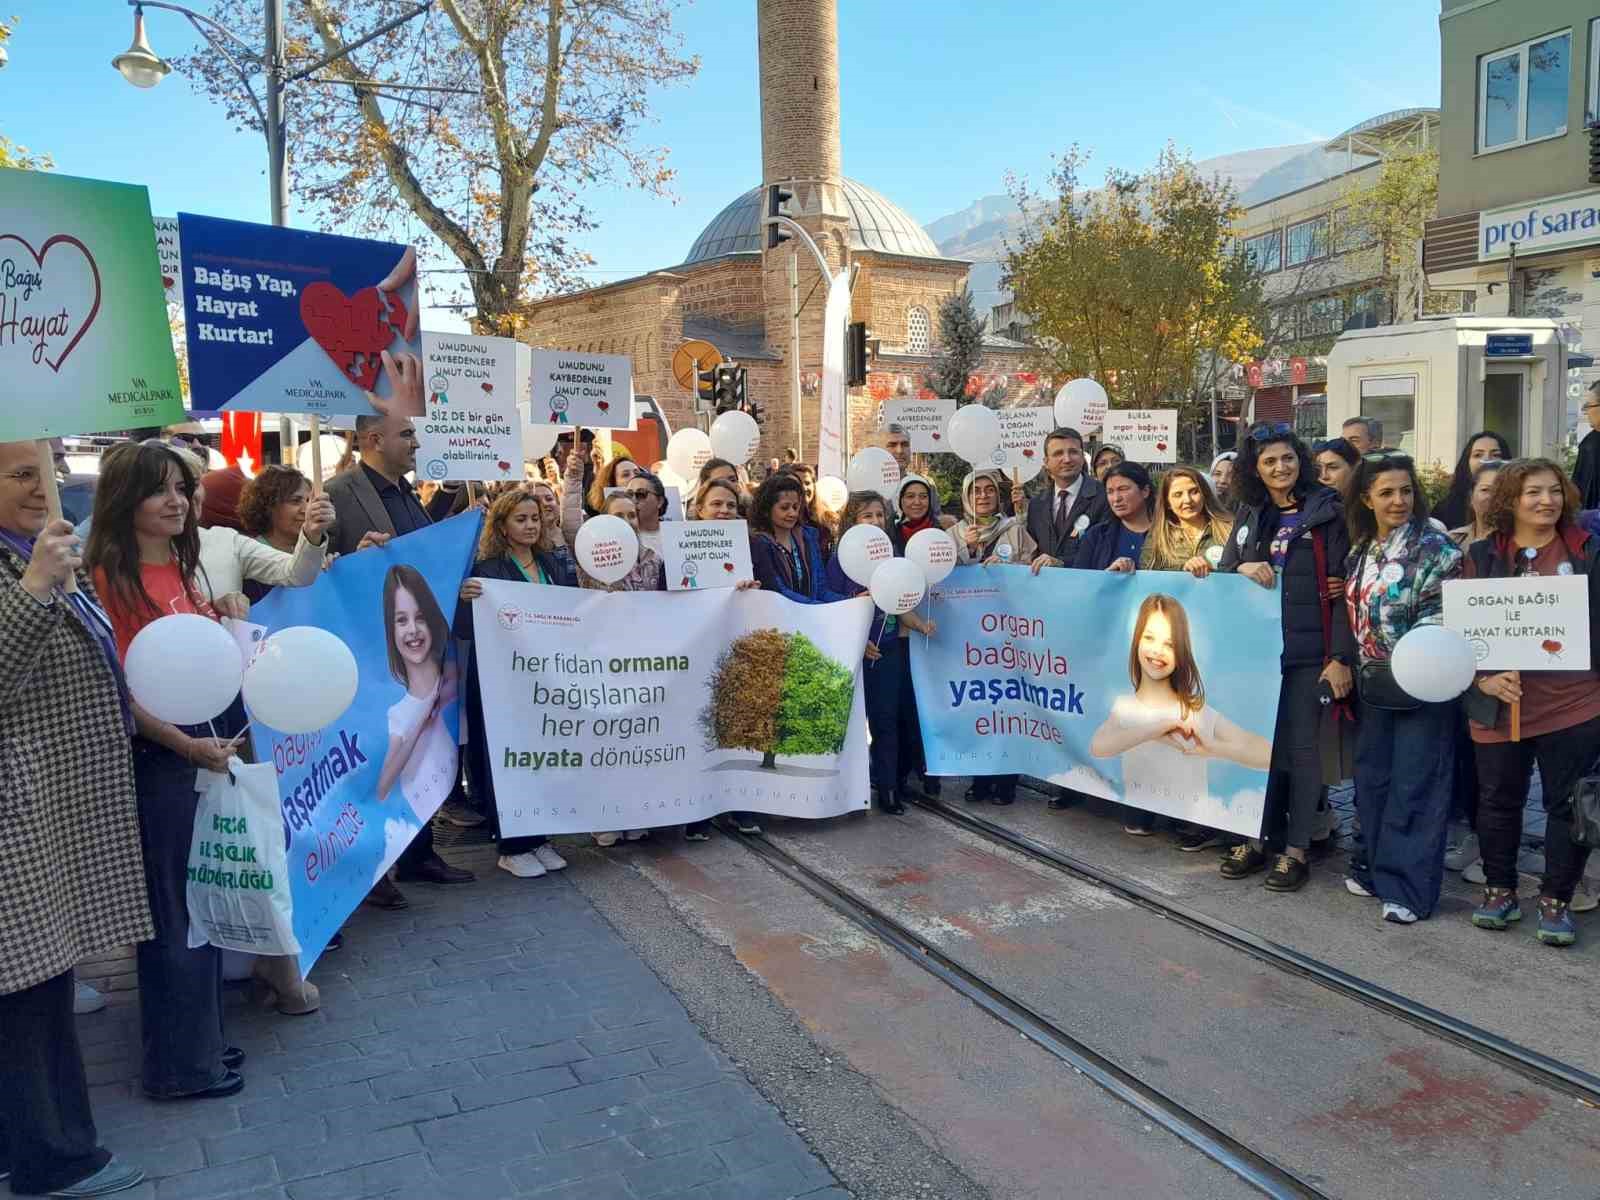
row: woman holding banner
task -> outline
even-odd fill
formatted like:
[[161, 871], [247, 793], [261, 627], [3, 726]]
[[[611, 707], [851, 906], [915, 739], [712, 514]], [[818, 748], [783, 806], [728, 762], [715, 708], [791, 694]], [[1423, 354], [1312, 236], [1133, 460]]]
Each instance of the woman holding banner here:
[[94, 1196], [135, 1186], [144, 1173], [117, 1161], [99, 1145], [73, 1010], [73, 965], [97, 954], [150, 938], [153, 927], [143, 878], [134, 775], [130, 755], [131, 714], [111, 626], [82, 567], [81, 542], [67, 520], [50, 520], [38, 442], [0, 443], [0, 760], [0, 802], [6, 809], [0, 828], [0, 1179], [9, 1173], [15, 1194], [42, 1194], [70, 1188], [73, 1195]]
[[[1352, 689], [1355, 650], [1343, 597], [1344, 581], [1328, 569], [1340, 570], [1350, 551], [1339, 494], [1313, 481], [1310, 451], [1287, 424], [1258, 426], [1250, 432], [1238, 461], [1232, 487], [1239, 501], [1234, 530], [1217, 569], [1244, 575], [1264, 588], [1280, 590], [1283, 632], [1282, 673], [1264, 827], [1267, 841], [1280, 847], [1264, 886], [1279, 892], [1298, 891], [1310, 877], [1306, 858], [1323, 789], [1319, 739], [1324, 691], [1332, 701], [1343, 699]], [[1246, 878], [1269, 865], [1264, 843], [1258, 839], [1235, 847], [1223, 861], [1220, 872], [1229, 879]]]
[[[1538, 941], [1555, 946], [1571, 946], [1577, 938], [1569, 907], [1589, 857], [1589, 847], [1574, 844], [1572, 796], [1579, 779], [1592, 767], [1600, 736], [1600, 541], [1577, 526], [1578, 493], [1562, 468], [1546, 458], [1516, 460], [1500, 469], [1487, 517], [1493, 535], [1468, 547], [1462, 574], [1465, 579], [1577, 575], [1586, 577], [1592, 654], [1588, 670], [1480, 672], [1466, 702], [1480, 783], [1477, 823], [1486, 880], [1484, 900], [1471, 917], [1479, 928], [1502, 930], [1522, 916], [1517, 894], [1517, 857], [1532, 765], [1539, 767], [1547, 818], [1544, 871], [1538, 903]], [[1511, 705], [1520, 705], [1520, 741], [1511, 737]]]
[[1131, 572], [1137, 568], [1153, 523], [1154, 491], [1148, 472], [1137, 463], [1121, 462], [1108, 469], [1103, 484], [1110, 516], [1094, 525], [1084, 534], [1072, 566], [1077, 569]]
[[1458, 710], [1456, 703], [1419, 703], [1397, 687], [1389, 663], [1397, 642], [1414, 627], [1442, 624], [1444, 582], [1460, 571], [1461, 552], [1429, 519], [1422, 509], [1422, 489], [1411, 457], [1381, 450], [1364, 456], [1352, 479], [1348, 528], [1354, 549], [1344, 571], [1350, 622], [1360, 658], [1357, 693], [1360, 704], [1355, 781], [1356, 809], [1363, 834], [1362, 863], [1354, 865], [1345, 886], [1352, 894], [1382, 899], [1384, 920], [1407, 925], [1431, 916], [1440, 896], [1447, 825], [1453, 792]]
[[[456, 636], [470, 641], [474, 635], [472, 601], [482, 594], [482, 578], [551, 586], [576, 587], [576, 578], [545, 547], [544, 506], [531, 489], [518, 489], [497, 498], [485, 519], [471, 576], [461, 586], [454, 627]], [[489, 816], [490, 830], [497, 840], [498, 867], [520, 878], [535, 878], [568, 865], [543, 836], [507, 838], [502, 835], [486, 739], [481, 688], [475, 655], [469, 655], [466, 686], [467, 718], [472, 734], [466, 746], [466, 767], [473, 794]]]
[[[180, 727], [160, 720], [133, 702], [130, 707], [137, 731], [133, 756], [145, 879], [156, 934], [137, 948], [143, 1052], [143, 1091], [153, 1099], [214, 1098], [236, 1094], [245, 1082], [235, 1069], [244, 1054], [223, 1041], [221, 955], [214, 946], [188, 947], [187, 869], [198, 799], [195, 768], [225, 772], [244, 722], [240, 703], [214, 722], [222, 736], [202, 727]], [[171, 613], [192, 613], [215, 619], [248, 616], [248, 601], [239, 593], [206, 596], [194, 499], [199, 482], [179, 453], [160, 443], [127, 443], [114, 447], [102, 459], [87, 557], [123, 660], [136, 633], [152, 622]], [[174, 665], [174, 669], [207, 670], [206, 664]]]

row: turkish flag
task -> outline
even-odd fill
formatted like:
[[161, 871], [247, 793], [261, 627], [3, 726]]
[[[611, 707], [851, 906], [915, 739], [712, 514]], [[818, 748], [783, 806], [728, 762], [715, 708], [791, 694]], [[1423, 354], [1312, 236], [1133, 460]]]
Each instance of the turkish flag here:
[[262, 464], [262, 437], [261, 412], [225, 410], [222, 415], [221, 453], [229, 466], [239, 466], [243, 460], [245, 473], [251, 476]]
[[1290, 358], [1291, 385], [1302, 385], [1306, 383], [1308, 378], [1308, 362], [1306, 358], [1298, 356]]
[[1245, 373], [1247, 385], [1253, 389], [1262, 387], [1263, 378], [1263, 364], [1259, 359], [1246, 364]]

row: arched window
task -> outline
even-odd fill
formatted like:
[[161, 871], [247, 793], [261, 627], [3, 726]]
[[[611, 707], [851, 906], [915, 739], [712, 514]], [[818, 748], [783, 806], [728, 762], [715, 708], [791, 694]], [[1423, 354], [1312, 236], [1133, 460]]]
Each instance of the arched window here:
[[927, 354], [930, 350], [930, 339], [931, 329], [928, 311], [921, 306], [912, 306], [907, 313], [907, 334], [906, 345], [908, 353], [917, 354]]

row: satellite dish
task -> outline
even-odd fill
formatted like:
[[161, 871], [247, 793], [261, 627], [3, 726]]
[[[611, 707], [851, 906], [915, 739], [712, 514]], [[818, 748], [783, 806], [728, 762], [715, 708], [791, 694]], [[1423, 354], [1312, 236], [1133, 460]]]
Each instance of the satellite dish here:
[[683, 343], [674, 352], [671, 365], [674, 378], [680, 386], [691, 392], [698, 392], [698, 372], [712, 370], [723, 361], [719, 350], [707, 340], [693, 339]]

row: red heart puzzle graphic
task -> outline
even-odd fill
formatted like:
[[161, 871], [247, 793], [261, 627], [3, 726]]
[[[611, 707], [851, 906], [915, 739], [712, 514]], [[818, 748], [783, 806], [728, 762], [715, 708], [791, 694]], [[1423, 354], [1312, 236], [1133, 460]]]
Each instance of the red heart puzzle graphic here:
[[300, 314], [307, 331], [347, 378], [365, 391], [374, 390], [381, 368], [381, 355], [398, 333], [402, 337], [407, 314], [404, 304], [396, 294], [381, 292], [375, 287], [363, 288], [348, 298], [335, 284], [320, 280], [307, 284], [301, 295]]
[[[85, 317], [62, 349], [53, 359], [42, 353], [35, 361], [41, 361], [58, 373], [63, 362], [82, 339], [98, 314], [101, 298], [101, 280], [93, 255], [79, 239], [67, 234], [56, 234], [46, 239], [38, 250], [17, 234], [0, 234], [0, 245], [8, 241], [14, 241], [24, 248], [43, 273], [46, 258], [54, 247], [69, 247], [81, 254], [92, 278], [93, 286], [93, 300]], [[52, 304], [53, 311], [47, 316], [38, 313], [34, 318], [46, 324], [51, 335], [57, 332], [65, 334], [71, 323], [59, 328], [61, 322], [70, 322], [70, 316], [56, 304]], [[18, 311], [12, 310], [14, 318], [21, 315]]]
[[937, 441], [942, 440], [940, 433], [936, 432], [931, 433], [932, 440]]

